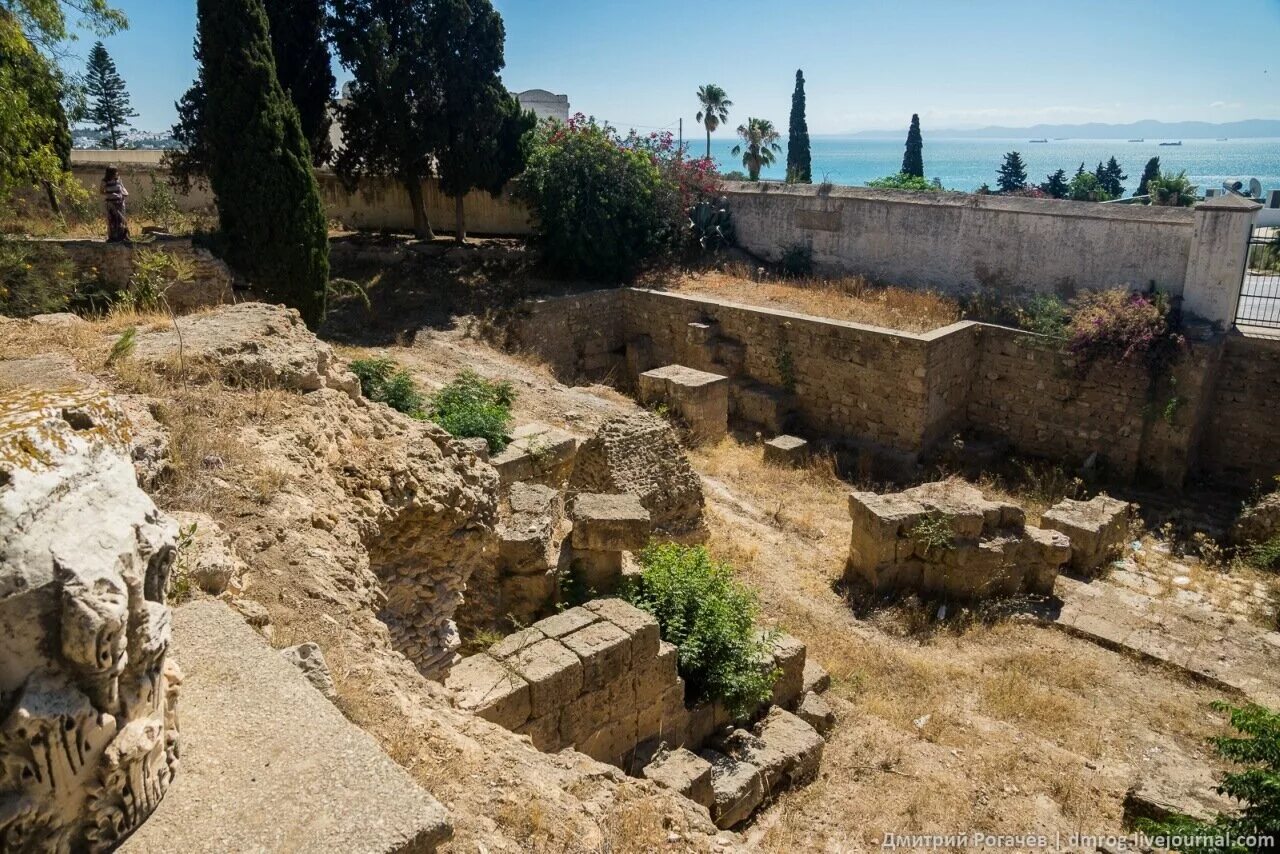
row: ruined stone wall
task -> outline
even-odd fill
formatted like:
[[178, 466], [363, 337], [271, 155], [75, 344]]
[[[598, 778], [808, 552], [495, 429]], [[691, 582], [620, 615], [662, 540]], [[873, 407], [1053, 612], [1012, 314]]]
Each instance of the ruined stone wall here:
[[1280, 443], [1277, 439], [1276, 414], [1280, 409], [1280, 339], [1227, 335], [1201, 446], [1201, 467], [1206, 473], [1223, 475], [1244, 485], [1251, 485], [1257, 481], [1267, 481], [1280, 474]]
[[506, 326], [508, 347], [539, 356], [561, 380], [570, 381], [580, 377], [601, 378], [619, 370], [624, 343], [622, 291], [614, 289], [530, 301], [517, 308]]
[[1190, 210], [948, 193], [908, 193], [864, 188], [729, 182], [726, 189], [740, 246], [775, 261], [786, 247], [797, 244], [812, 247], [814, 261], [820, 269], [863, 275], [876, 280], [908, 287], [928, 286], [955, 292], [986, 286], [1005, 292], [1041, 292], [1067, 294], [1080, 290], [1126, 285], [1138, 290], [1153, 283], [1174, 294], [1182, 293], [1193, 236], [1194, 216]]
[[128, 287], [140, 252], [162, 251], [176, 258], [190, 273], [190, 279], [174, 283], [166, 292], [166, 297], [174, 311], [183, 312], [231, 301], [233, 276], [228, 266], [206, 249], [193, 246], [190, 238], [158, 238], [146, 244], [110, 244], [97, 240], [65, 240], [41, 241], [59, 246], [75, 264], [81, 273], [87, 275], [96, 270], [107, 284], [117, 291]]

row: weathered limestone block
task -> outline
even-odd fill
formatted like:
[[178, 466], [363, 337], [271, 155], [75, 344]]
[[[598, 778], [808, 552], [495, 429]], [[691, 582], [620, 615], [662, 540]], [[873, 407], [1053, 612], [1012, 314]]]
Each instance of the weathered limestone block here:
[[534, 422], [516, 428], [507, 447], [491, 458], [490, 462], [497, 471], [503, 488], [519, 481], [533, 482], [555, 487], [563, 485], [570, 475], [577, 450], [577, 439], [566, 431], [542, 423]]
[[693, 470], [671, 426], [662, 419], [650, 413], [637, 413], [607, 420], [593, 437], [584, 442], [575, 459], [570, 485], [572, 491], [605, 494], [627, 493], [636, 496], [649, 513], [654, 530], [679, 536], [704, 530], [703, 512], [704, 502], [700, 479]]
[[168, 653], [171, 631], [165, 593], [176, 550], [177, 525], [140, 490], [127, 451], [127, 419], [113, 400], [93, 390], [46, 394], [27, 387], [0, 392], [0, 627], [0, 696], [5, 698], [0, 726], [0, 850], [12, 851], [108, 850], [141, 824], [162, 800], [178, 766], [176, 701], [181, 674]]
[[821, 735], [825, 736], [834, 726], [836, 721], [835, 714], [825, 699], [817, 693], [811, 691], [804, 694], [795, 711], [796, 716], [808, 724]]
[[561, 642], [576, 654], [581, 661], [581, 690], [594, 691], [615, 680], [631, 667], [632, 643], [631, 636], [623, 629], [607, 621], [600, 621], [562, 638]]
[[555, 535], [563, 512], [562, 499], [557, 491], [539, 484], [519, 482], [512, 484], [509, 495], [509, 511], [501, 520], [498, 528], [499, 548], [499, 568], [506, 574], [527, 575], [545, 573], [555, 566]]
[[573, 522], [572, 543], [575, 550], [606, 551], [637, 551], [644, 547], [650, 535], [650, 515], [636, 496], [625, 493], [611, 495], [579, 492], [574, 501], [571, 516]]
[[766, 433], [782, 434], [791, 428], [796, 412], [796, 395], [783, 388], [740, 378], [732, 381], [730, 388], [730, 413], [734, 419], [757, 426]]
[[728, 398], [729, 386], [727, 377], [679, 365], [670, 365], [640, 374], [638, 381], [639, 399], [644, 404], [665, 403], [686, 423], [695, 442], [717, 442], [727, 434], [728, 422]]
[[777, 633], [772, 640], [769, 659], [767, 666], [778, 669], [778, 677], [774, 684], [771, 701], [774, 705], [789, 707], [799, 699], [803, 691], [806, 651], [805, 644], [787, 633]]
[[1051, 595], [1058, 571], [1068, 557], [1067, 540], [1060, 534], [1025, 526], [1025, 513], [1014, 505], [986, 500], [979, 489], [961, 481], [952, 480], [926, 484], [894, 494], [852, 493], [849, 501], [852, 529], [846, 577], [867, 586], [876, 594], [907, 590], [929, 596], [973, 600], [1021, 594]]
[[798, 467], [804, 465], [808, 460], [809, 454], [808, 443], [804, 440], [794, 436], [783, 434], [764, 443], [764, 462], [768, 464], [789, 467]]
[[750, 817], [763, 801], [765, 792], [763, 779], [759, 769], [748, 762], [733, 758], [713, 750], [703, 749], [697, 754], [711, 765], [713, 800], [711, 815], [717, 826], [723, 829], [731, 828]]
[[291, 664], [298, 668], [310, 683], [329, 700], [336, 700], [338, 696], [331, 672], [319, 646], [313, 642], [308, 642], [280, 650], [282, 657]]
[[[606, 598], [589, 601], [583, 606], [585, 610], [613, 623], [627, 632], [632, 638], [633, 657], [638, 664], [652, 658], [674, 679], [678, 651], [674, 645], [660, 641], [659, 625], [656, 617], [620, 599]], [[671, 678], [663, 680], [667, 683], [672, 682]]]
[[550, 639], [535, 644], [506, 660], [505, 664], [530, 684], [531, 715], [536, 718], [554, 713], [574, 699], [583, 690], [584, 678], [584, 665], [576, 654], [559, 641]]
[[178, 359], [180, 345], [187, 367], [214, 371], [230, 384], [263, 384], [274, 387], [308, 392], [324, 388], [339, 389], [354, 398], [360, 397], [359, 381], [344, 365], [336, 360], [330, 346], [317, 339], [307, 328], [297, 310], [264, 303], [248, 302], [220, 307], [206, 314], [177, 319], [182, 339], [172, 330], [149, 332], [138, 336], [135, 352], [137, 358], [152, 362], [172, 362]]
[[827, 671], [817, 662], [811, 658], [806, 657], [803, 673], [803, 679], [802, 690], [807, 693], [811, 692], [820, 694], [826, 692], [830, 687], [831, 679]]
[[675, 791], [704, 807], [710, 809], [714, 803], [715, 797], [712, 785], [712, 766], [707, 760], [683, 748], [663, 752], [642, 769], [641, 775], [661, 786]]
[[1264, 496], [1256, 502], [1246, 507], [1233, 525], [1229, 535], [1231, 544], [1238, 546], [1266, 543], [1280, 535], [1280, 492], [1274, 492]]
[[571, 572], [576, 582], [588, 595], [607, 596], [616, 592], [622, 581], [624, 562], [624, 553], [615, 551], [588, 551], [576, 549], [572, 551], [570, 566]]
[[786, 786], [802, 784], [816, 776], [825, 742], [815, 729], [797, 716], [775, 706], [750, 732], [736, 728], [716, 740], [715, 747], [729, 757], [754, 765], [762, 776], [766, 792], [772, 793]]
[[174, 576], [184, 575], [197, 587], [207, 593], [216, 596], [228, 591], [236, 592], [239, 588], [239, 580], [247, 570], [247, 566], [236, 553], [228, 537], [215, 520], [202, 513], [180, 511], [173, 514], [179, 525], [179, 551]]
[[530, 688], [528, 682], [487, 654], [478, 654], [464, 659], [452, 667], [445, 681], [446, 687], [454, 691], [457, 706], [508, 729], [516, 730], [528, 720], [531, 711]]
[[1060, 532], [1070, 538], [1071, 551], [1070, 566], [1079, 575], [1091, 576], [1113, 559], [1123, 544], [1128, 526], [1130, 505], [1126, 502], [1103, 495], [1099, 495], [1087, 501], [1064, 499], [1042, 515], [1041, 526]]

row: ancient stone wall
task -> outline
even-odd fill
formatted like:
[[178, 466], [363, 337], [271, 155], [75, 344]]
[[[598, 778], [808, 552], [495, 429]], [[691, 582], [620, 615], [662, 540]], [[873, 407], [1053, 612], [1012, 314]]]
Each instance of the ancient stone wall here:
[[1280, 340], [1231, 334], [1226, 337], [1201, 446], [1200, 468], [1206, 473], [1226, 476], [1246, 486], [1258, 481], [1267, 481], [1280, 473], [1280, 444], [1277, 440], [1275, 417], [1280, 408]]
[[1138, 290], [1152, 283], [1174, 294], [1183, 292], [1194, 229], [1194, 214], [1188, 210], [947, 193], [906, 193], [865, 188], [730, 182], [726, 188], [738, 242], [749, 251], [775, 261], [786, 247], [797, 244], [811, 247], [817, 267], [909, 287], [929, 286], [955, 292], [986, 286], [1007, 293], [1045, 292], [1069, 295], [1075, 291], [1126, 285]]
[[509, 337], [506, 343], [509, 347], [538, 356], [562, 379], [571, 380], [579, 377], [600, 378], [619, 371], [624, 340], [620, 290], [603, 290], [561, 297], [530, 301], [518, 307], [506, 328]]

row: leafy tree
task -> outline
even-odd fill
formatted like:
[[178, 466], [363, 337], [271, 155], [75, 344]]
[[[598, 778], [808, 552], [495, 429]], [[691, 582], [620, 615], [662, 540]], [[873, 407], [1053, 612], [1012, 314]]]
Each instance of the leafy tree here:
[[1127, 178], [1113, 155], [1104, 166], [1100, 161], [1095, 172], [1100, 188], [1112, 198], [1117, 198], [1123, 195], [1124, 189], [1123, 183]]
[[440, 146], [436, 152], [443, 192], [455, 200], [456, 223], [455, 236], [459, 243], [466, 240], [464, 197], [470, 190], [480, 188], [496, 195], [510, 179], [523, 169], [521, 138], [537, 120], [524, 114], [503, 85], [498, 73], [504, 65], [504, 32], [502, 18], [487, 0], [437, 0], [432, 9], [431, 35], [442, 99]]
[[1236, 707], [1221, 702], [1213, 704], [1215, 709], [1229, 713], [1231, 725], [1240, 735], [1215, 737], [1212, 741], [1221, 757], [1242, 766], [1243, 770], [1224, 774], [1216, 791], [1243, 804], [1238, 815], [1219, 815], [1206, 821], [1179, 815], [1160, 821], [1138, 820], [1139, 828], [1149, 836], [1178, 837], [1188, 840], [1198, 837], [1202, 840], [1222, 839], [1223, 843], [1215, 844], [1209, 841], [1178, 846], [1178, 850], [1203, 854], [1242, 854], [1251, 850], [1271, 850], [1261, 847], [1249, 850], [1241, 840], [1246, 837], [1269, 836], [1273, 841], [1280, 838], [1280, 714], [1252, 703]]
[[706, 158], [711, 158], [711, 134], [723, 123], [728, 119], [729, 109], [734, 103], [728, 99], [725, 90], [716, 84], [712, 83], [699, 87], [697, 94], [701, 107], [700, 111], [696, 114], [696, 120], [703, 123], [707, 136]]
[[749, 117], [747, 123], [738, 127], [737, 132], [743, 142], [732, 149], [732, 155], [741, 155], [744, 168], [748, 171], [749, 180], [757, 182], [762, 167], [771, 166], [775, 161], [775, 154], [782, 150], [778, 142], [780, 136], [770, 120]]
[[[68, 173], [71, 139], [68, 118], [63, 102], [72, 88], [54, 60], [59, 44], [70, 37], [64, 7], [60, 0], [0, 0], [0, 196], [33, 185], [44, 185], [56, 210], [55, 190], [74, 195], [84, 192]], [[74, 6], [82, 24], [103, 37], [128, 25], [123, 13], [107, 5], [106, 0], [79, 0]]]
[[89, 101], [86, 118], [94, 124], [94, 130], [102, 135], [99, 144], [119, 150], [124, 129], [131, 128], [130, 119], [138, 115], [131, 107], [129, 96], [124, 82], [102, 42], [98, 40], [90, 51], [85, 77], [85, 88]]
[[1010, 193], [1024, 189], [1027, 185], [1027, 174], [1025, 165], [1018, 151], [1011, 151], [1006, 154], [1003, 162], [997, 173], [997, 184], [1001, 193]]
[[794, 183], [812, 183], [812, 176], [810, 142], [806, 116], [806, 100], [802, 70], [797, 70], [789, 121], [789, 131], [787, 153], [787, 180]]
[[1176, 175], [1162, 175], [1158, 173], [1148, 181], [1148, 190], [1151, 205], [1177, 207], [1189, 207], [1195, 203], [1197, 196], [1197, 187], [1190, 182], [1184, 170]]
[[902, 174], [923, 178], [924, 172], [922, 153], [923, 146], [918, 114], [913, 113], [905, 146], [905, 151], [901, 170]]
[[1059, 199], [1065, 199], [1069, 197], [1070, 193], [1070, 183], [1066, 177], [1065, 169], [1059, 169], [1046, 176], [1047, 180], [1040, 185], [1040, 189], [1052, 198]]
[[[262, 0], [267, 15], [277, 79], [297, 110], [304, 135], [311, 149], [313, 164], [326, 164], [332, 157], [330, 108], [335, 85], [328, 46], [324, 33], [324, 0]], [[170, 132], [181, 148], [166, 153], [165, 162], [174, 183], [187, 189], [207, 174], [209, 155], [202, 128], [205, 94], [202, 78], [198, 77], [177, 103], [178, 120]], [[198, 68], [204, 68], [198, 34], [194, 50]]]
[[365, 176], [390, 176], [400, 182], [409, 196], [416, 235], [423, 240], [435, 237], [424, 206], [423, 180], [431, 174], [434, 153], [438, 147], [443, 109], [437, 63], [432, 47], [433, 5], [432, 0], [333, 0], [329, 29], [343, 66], [353, 74], [348, 101], [337, 109], [343, 132], [343, 147], [334, 160], [334, 168], [351, 187]]
[[1111, 196], [1101, 188], [1101, 184], [1095, 173], [1081, 170], [1073, 178], [1069, 185], [1069, 199], [1076, 201], [1093, 201], [1098, 202], [1110, 200]]
[[937, 179], [930, 181], [920, 176], [902, 173], [868, 181], [866, 186], [874, 188], [919, 191], [938, 191], [943, 189]]
[[1133, 195], [1136, 197], [1148, 194], [1148, 185], [1151, 180], [1160, 174], [1160, 164], [1159, 157], [1157, 156], [1149, 159], [1145, 166], [1138, 186]]
[[295, 108], [281, 89], [276, 76], [262, 0], [197, 0], [198, 32], [203, 60], [202, 77], [205, 88], [204, 129], [210, 155], [209, 178], [219, 213], [224, 253], [228, 261], [271, 297], [298, 309], [307, 323], [315, 329], [324, 319], [329, 263], [326, 219], [311, 166], [311, 155]]

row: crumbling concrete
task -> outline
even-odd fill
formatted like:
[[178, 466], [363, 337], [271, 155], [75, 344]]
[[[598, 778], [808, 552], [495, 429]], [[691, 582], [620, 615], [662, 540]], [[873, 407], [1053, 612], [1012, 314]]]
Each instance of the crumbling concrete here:
[[1071, 548], [1070, 567], [1076, 574], [1088, 577], [1096, 574], [1118, 555], [1126, 536], [1131, 509], [1128, 503], [1101, 494], [1087, 501], [1064, 499], [1042, 515], [1041, 523], [1044, 528], [1057, 531], [1069, 537]]
[[687, 426], [693, 441], [715, 443], [727, 434], [728, 418], [729, 383], [727, 377], [680, 365], [670, 365], [640, 374], [638, 378], [639, 400], [646, 405], [667, 405]]
[[853, 523], [846, 577], [878, 594], [906, 591], [968, 601], [1021, 594], [1051, 595], [1059, 569], [1070, 557], [1070, 543], [1064, 535], [1026, 525], [1023, 511], [1014, 505], [986, 500], [978, 488], [955, 480], [925, 484], [899, 493], [881, 495], [869, 492], [851, 492], [848, 504]]

